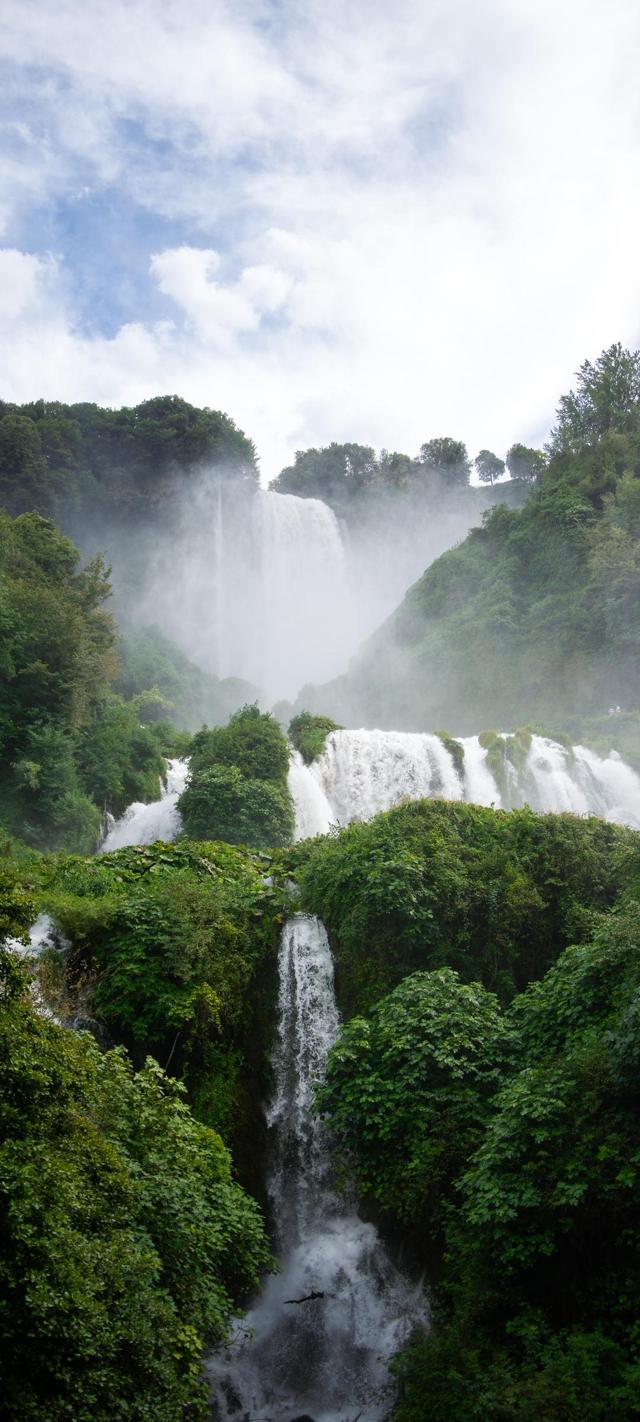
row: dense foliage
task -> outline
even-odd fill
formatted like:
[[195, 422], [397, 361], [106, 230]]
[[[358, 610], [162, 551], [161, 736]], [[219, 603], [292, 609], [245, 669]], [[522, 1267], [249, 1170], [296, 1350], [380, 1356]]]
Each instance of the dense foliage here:
[[327, 737], [330, 733], [341, 728], [331, 718], [306, 712], [302, 712], [291, 719], [288, 729], [289, 737], [294, 747], [300, 754], [305, 763], [308, 764], [323, 753]]
[[[566, 730], [568, 718], [603, 716], [611, 705], [637, 711], [640, 704], [638, 641], [640, 585], [640, 356], [613, 346], [594, 363], [584, 363], [575, 390], [561, 400], [546, 467], [540, 469], [529, 499], [520, 511], [501, 505], [493, 509], [463, 543], [438, 559], [412, 588], [397, 612], [371, 641], [346, 677], [318, 692], [312, 703], [349, 724], [361, 723], [415, 729], [445, 724], [457, 734], [476, 731], [479, 725], [513, 726], [536, 718]], [[515, 446], [514, 468], [524, 469], [531, 452]]]
[[207, 409], [198, 409], [176, 396], [159, 396], [134, 407], [112, 410], [93, 405], [38, 401], [20, 407], [0, 402], [0, 505], [13, 514], [35, 511], [61, 518], [66, 526], [116, 513], [128, 520], [144, 513], [149, 504], [165, 497], [170, 488], [199, 466], [220, 467], [240, 475], [256, 475], [255, 448], [227, 415]]
[[67, 987], [108, 1028], [115, 1040], [128, 1046], [138, 1063], [150, 1052], [184, 1079], [198, 1115], [229, 1138], [241, 1127], [244, 1110], [258, 1111], [258, 1101], [247, 1107], [248, 1076], [258, 1062], [272, 1006], [273, 966], [283, 904], [281, 891], [265, 880], [266, 862], [226, 844], [183, 844], [128, 848], [101, 857], [46, 859], [38, 873], [40, 900], [72, 943], [66, 969]]
[[494, 1099], [480, 1140], [448, 1200], [448, 1243], [436, 1328], [398, 1361], [402, 1398], [395, 1414], [397, 1422], [423, 1422], [426, 1406], [432, 1422], [484, 1422], [487, 1417], [530, 1422], [630, 1422], [638, 1413], [637, 1280], [640, 1269], [640, 1146], [637, 1071], [640, 1049], [638, 1004], [640, 914], [636, 901], [620, 914], [609, 917], [590, 943], [568, 950], [542, 981], [516, 1000], [506, 1020], [516, 1047], [512, 1065]]
[[179, 801], [185, 831], [194, 837], [223, 839], [232, 844], [247, 843], [255, 847], [270, 848], [284, 845], [291, 841], [294, 826], [293, 807], [287, 783], [289, 749], [282, 728], [272, 715], [260, 712], [257, 704], [244, 707], [231, 717], [227, 726], [199, 732], [192, 741], [189, 782]]
[[88, 1034], [77, 1035], [40, 1019], [20, 991], [15, 971], [10, 964], [0, 1005], [0, 1195], [1, 1199], [0, 1348], [3, 1360], [1, 1413], [13, 1422], [68, 1421], [176, 1422], [177, 1417], [206, 1418], [208, 1411], [201, 1373], [201, 1347], [223, 1337], [230, 1311], [257, 1280], [269, 1257], [257, 1207], [232, 1180], [228, 1155], [216, 1133], [195, 1121], [182, 1101], [180, 1089], [152, 1060], [134, 1076], [123, 1052], [101, 1054]]
[[[403, 501], [432, 502], [434, 509], [441, 498], [468, 492], [471, 464], [464, 442], [441, 436], [425, 442], [416, 456], [384, 450], [377, 454], [372, 447], [351, 443], [341, 444], [334, 442], [324, 448], [312, 448], [296, 452], [294, 464], [282, 470], [269, 487], [278, 492], [323, 499], [348, 520], [360, 519], [372, 505], [381, 510], [390, 499], [391, 504]], [[483, 450], [474, 462], [481, 481], [492, 483], [504, 473], [505, 463], [489, 451]], [[524, 464], [512, 471], [514, 482], [531, 477]], [[517, 489], [501, 491], [506, 498], [519, 494]], [[545, 458], [539, 451], [528, 451], [537, 455], [542, 468]], [[486, 505], [478, 493], [479, 507]]]
[[12, 519], [0, 513], [0, 820], [6, 828], [39, 847], [63, 846], [84, 852], [96, 846], [105, 809], [118, 813], [131, 801], [156, 798], [164, 765], [157, 738], [140, 724], [140, 710], [135, 702], [127, 703], [111, 689], [117, 665], [114, 654], [115, 628], [102, 606], [109, 591], [106, 569], [98, 557], [81, 570], [78, 549], [47, 520], [34, 513]]
[[354, 1017], [348, 1022], [330, 1058], [326, 1081], [319, 1095], [320, 1108], [329, 1115], [336, 1141], [353, 1157], [359, 1191], [401, 1222], [426, 1225], [432, 1241], [442, 1227], [442, 1208], [480, 1136], [508, 1054], [510, 1039], [495, 997], [478, 984], [464, 985], [450, 968], [408, 976], [374, 1008], [370, 1018]]
[[640, 871], [640, 846], [636, 833], [595, 819], [582, 820], [571, 815], [539, 815], [528, 809], [504, 812], [444, 801], [422, 801], [402, 805], [365, 824], [357, 824], [301, 846], [292, 853], [306, 909], [318, 914], [328, 928], [336, 959], [338, 990], [345, 1014], [362, 1013], [409, 973], [445, 966], [456, 969], [466, 982], [478, 980], [506, 1001], [545, 971], [562, 948], [587, 936], [598, 913], [614, 905], [622, 886], [635, 881]]
[[354, 1012], [333, 1050], [318, 1103], [331, 1124], [339, 1157], [364, 1194], [425, 1258], [436, 1285], [434, 1328], [399, 1356], [396, 1366], [400, 1387], [395, 1422], [518, 1422], [603, 1422], [637, 1417], [638, 1355], [636, 1304], [640, 1257], [640, 1147], [637, 1070], [640, 1054], [640, 920], [638, 835], [591, 820], [427, 802], [407, 805], [296, 850], [305, 906], [323, 915], [336, 952], [338, 989], [347, 1014]]

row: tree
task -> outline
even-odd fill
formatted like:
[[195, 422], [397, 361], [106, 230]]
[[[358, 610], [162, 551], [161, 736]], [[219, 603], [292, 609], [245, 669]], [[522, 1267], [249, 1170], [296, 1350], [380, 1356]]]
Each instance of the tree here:
[[7, 413], [0, 420], [0, 502], [11, 514], [21, 514], [37, 508], [47, 513], [52, 505], [55, 482], [47, 478], [47, 468], [37, 427], [33, 421], [18, 413]]
[[546, 460], [543, 452], [534, 448], [527, 447], [520, 443], [516, 443], [508, 450], [506, 458], [507, 467], [512, 478], [520, 480], [534, 484], [546, 466]]
[[637, 429], [640, 412], [640, 352], [631, 352], [623, 348], [619, 342], [601, 353], [594, 363], [586, 360], [579, 369], [576, 389], [561, 398], [557, 412], [556, 423], [552, 431], [549, 447], [551, 453], [575, 453], [585, 446], [593, 444], [608, 431], [629, 432]]
[[375, 480], [378, 466], [373, 448], [350, 442], [342, 444], [333, 441], [330, 445], [296, 452], [294, 464], [283, 469], [269, 487], [276, 492], [293, 494], [305, 497], [318, 497], [339, 508]]
[[270, 1259], [258, 1208], [233, 1180], [229, 1156], [218, 1134], [195, 1121], [182, 1099], [183, 1088], [151, 1061], [135, 1076], [122, 1050], [101, 1053], [88, 1034], [68, 1031], [39, 1018], [18, 995], [15, 981], [0, 1014], [0, 1206], [2, 1214], [2, 1297], [0, 1301], [0, 1336], [3, 1360], [3, 1417], [30, 1422], [46, 1417], [52, 1422], [104, 1422], [116, 1416], [123, 1422], [174, 1422], [178, 1418], [204, 1419], [209, 1413], [201, 1365], [202, 1345], [222, 1341], [234, 1303], [255, 1287]]
[[419, 463], [441, 475], [450, 485], [461, 486], [468, 484], [471, 466], [465, 444], [449, 437], [440, 437], [432, 439], [421, 446], [419, 456]]
[[227, 726], [199, 732], [193, 739], [191, 758], [192, 776], [215, 765], [235, 766], [247, 777], [286, 784], [290, 753], [286, 738], [280, 725], [270, 713], [261, 713], [257, 704], [244, 706], [231, 716]]
[[354, 1017], [344, 1029], [329, 1058], [326, 1080], [319, 1094], [320, 1106], [328, 1115], [340, 1149], [354, 1154], [357, 1186], [399, 1221], [424, 1223], [432, 1234], [443, 1224], [443, 1207], [454, 1182], [480, 1140], [488, 1102], [500, 1084], [508, 1040], [497, 999], [479, 984], [464, 985], [450, 968], [416, 974], [404, 979], [374, 1010], [369, 1019]]
[[499, 478], [504, 474], [505, 466], [505, 462], [489, 450], [484, 449], [479, 452], [474, 461], [476, 471], [481, 482], [493, 484], [495, 480]]
[[272, 848], [290, 843], [293, 833], [293, 811], [286, 788], [263, 779], [247, 778], [236, 766], [218, 764], [193, 776], [179, 800], [179, 808], [187, 835], [197, 839], [222, 840], [230, 844], [247, 844], [257, 848]]

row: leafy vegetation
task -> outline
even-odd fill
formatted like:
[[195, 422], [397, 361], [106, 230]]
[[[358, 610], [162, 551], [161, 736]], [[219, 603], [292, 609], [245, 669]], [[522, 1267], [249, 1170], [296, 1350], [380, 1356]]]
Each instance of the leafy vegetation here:
[[328, 734], [341, 728], [328, 717], [305, 712], [301, 712], [290, 721], [288, 731], [289, 737], [296, 750], [300, 753], [305, 763], [309, 764], [323, 752]]
[[185, 831], [194, 837], [223, 839], [233, 844], [247, 843], [256, 847], [271, 848], [287, 844], [292, 839], [294, 823], [293, 807], [287, 784], [289, 749], [280, 724], [268, 713], [261, 713], [257, 705], [243, 707], [231, 717], [226, 727], [200, 731], [192, 741], [189, 782], [179, 801]]
[[640, 662], [638, 658], [640, 531], [640, 356], [615, 346], [581, 368], [575, 390], [561, 400], [546, 462], [532, 461], [532, 452], [515, 445], [509, 454], [522, 482], [536, 481], [522, 510], [498, 504], [460, 545], [439, 558], [410, 590], [400, 608], [368, 644], [346, 677], [316, 692], [317, 704], [347, 724], [362, 723], [416, 729], [446, 724], [456, 734], [474, 733], [481, 724], [505, 728], [536, 719], [566, 730], [570, 719], [602, 717], [611, 705], [636, 712], [640, 703]]
[[541, 982], [517, 999], [505, 1020], [516, 1049], [500, 1090], [495, 1094], [479, 1141], [448, 1200], [447, 1252], [436, 1327], [429, 1338], [420, 1340], [397, 1362], [402, 1394], [396, 1422], [419, 1422], [427, 1399], [432, 1422], [479, 1422], [489, 1416], [512, 1422], [549, 1417], [567, 1422], [628, 1422], [637, 1416], [638, 1352], [636, 1300], [640, 1250], [640, 1184], [636, 1070], [640, 1044], [636, 1003], [640, 981], [638, 953], [639, 908], [637, 902], [607, 918], [590, 943], [568, 949]]
[[357, 1189], [402, 1223], [425, 1224], [433, 1239], [443, 1227], [442, 1207], [481, 1136], [491, 1098], [496, 1092], [511, 1042], [495, 997], [478, 984], [462, 984], [454, 970], [444, 968], [408, 976], [372, 1010], [371, 1018], [355, 1017], [349, 1021], [331, 1055], [327, 1077], [318, 1097], [320, 1109], [329, 1115], [336, 1142], [355, 1162]]
[[165, 499], [170, 488], [201, 466], [218, 467], [238, 476], [257, 475], [255, 448], [227, 415], [207, 409], [198, 409], [176, 396], [159, 396], [131, 408], [105, 409], [96, 405], [38, 401], [19, 407], [0, 401], [0, 504], [13, 515], [34, 511], [57, 518], [66, 528], [89, 520], [97, 525], [106, 513], [128, 520], [139, 518], [150, 503]]
[[4, 991], [0, 1011], [0, 1179], [2, 1252], [0, 1302], [0, 1346], [3, 1358], [3, 1414], [19, 1422], [39, 1422], [43, 1415], [55, 1422], [106, 1422], [116, 1416], [126, 1422], [175, 1422], [177, 1417], [205, 1418], [209, 1412], [201, 1371], [201, 1348], [224, 1337], [228, 1316], [268, 1263], [268, 1250], [257, 1206], [232, 1179], [228, 1154], [216, 1133], [195, 1121], [181, 1099], [181, 1088], [150, 1061], [134, 1076], [123, 1051], [100, 1053], [90, 1036], [75, 1034], [38, 1018], [22, 992], [10, 954], [3, 953]]
[[290, 856], [302, 889], [303, 906], [321, 917], [329, 932], [336, 959], [338, 989], [344, 1014], [362, 1013], [410, 973], [447, 966], [455, 969], [466, 983], [477, 980], [505, 1001], [543, 974], [564, 946], [587, 937], [598, 914], [614, 905], [624, 885], [636, 882], [640, 866], [638, 837], [634, 832], [594, 819], [583, 820], [570, 815], [539, 815], [528, 809], [504, 812], [440, 800], [404, 804], [378, 817], [296, 847]]
[[240, 1131], [249, 1084], [259, 1093], [255, 1080], [248, 1081], [268, 1029], [264, 1024], [272, 1007], [273, 966], [284, 900], [280, 890], [265, 881], [266, 863], [227, 844], [183, 844], [128, 848], [100, 857], [47, 859], [39, 866], [39, 898], [71, 943], [67, 967], [67, 983], [118, 1042], [126, 1044], [138, 1064], [150, 1052], [184, 1080], [199, 1116], [229, 1139]]
[[137, 703], [127, 703], [113, 692], [115, 628], [102, 606], [109, 592], [106, 568], [98, 557], [82, 570], [78, 550], [52, 523], [36, 514], [24, 514], [14, 520], [0, 512], [0, 820], [6, 829], [38, 847], [86, 851], [96, 846], [105, 809], [119, 814], [130, 801], [156, 799], [164, 763], [157, 740], [141, 723]]

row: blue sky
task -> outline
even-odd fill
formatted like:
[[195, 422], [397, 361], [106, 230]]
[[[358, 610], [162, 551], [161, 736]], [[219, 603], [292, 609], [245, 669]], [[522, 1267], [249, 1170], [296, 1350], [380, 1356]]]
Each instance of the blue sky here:
[[514, 439], [544, 439], [558, 395], [570, 386], [578, 363], [617, 339], [634, 346], [640, 338], [640, 267], [638, 263], [640, 11], [635, 0], [344, 0], [241, 0], [228, 5], [211, 0], [5, 0], [0, 31], [0, 262], [0, 397], [90, 399], [118, 405], [168, 391], [227, 410], [256, 441], [268, 478], [302, 446], [350, 438], [412, 452], [431, 435], [450, 434], [502, 454]]

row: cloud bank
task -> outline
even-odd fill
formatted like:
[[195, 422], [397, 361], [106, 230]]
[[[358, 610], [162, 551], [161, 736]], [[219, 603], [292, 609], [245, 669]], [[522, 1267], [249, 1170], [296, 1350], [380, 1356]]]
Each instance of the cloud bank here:
[[114, 405], [169, 391], [228, 411], [257, 442], [265, 477], [271, 477], [301, 446], [351, 438], [414, 452], [426, 437], [447, 433], [502, 453], [513, 440], [539, 441], [579, 362], [617, 339], [635, 345], [640, 335], [640, 269], [637, 259], [640, 195], [639, 101], [640, 17], [635, 0], [417, 0], [389, 6], [385, 0], [241, 0], [237, 3], [93, 0], [5, 0], [0, 52], [4, 75], [0, 177], [0, 335], [0, 397], [88, 399]]

